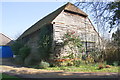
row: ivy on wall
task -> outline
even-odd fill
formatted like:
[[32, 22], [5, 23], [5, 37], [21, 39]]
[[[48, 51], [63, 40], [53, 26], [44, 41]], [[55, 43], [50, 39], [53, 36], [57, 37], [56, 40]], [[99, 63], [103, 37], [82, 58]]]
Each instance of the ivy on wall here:
[[[58, 44], [59, 48], [58, 46], [57, 49], [60, 49], [58, 48], [63, 49], [59, 51], [61, 51], [64, 49], [65, 51], [67, 49], [66, 53], [69, 55], [66, 55], [62, 56], [61, 53], [63, 52], [58, 52], [54, 54], [61, 54], [59, 55], [55, 58], [54, 59], [54, 63], [52, 63], [53, 65], [60, 66], [79, 66], [82, 60], [82, 54], [80, 54], [84, 52], [83, 43], [82, 45], [81, 40], [77, 34], [73, 31], [67, 31], [63, 36], [63, 42], [62, 40], [59, 44], [58, 42], [59, 46]], [[65, 54], [64, 52], [63, 54]]]
[[70, 41], [73, 46], [78, 48], [79, 53], [82, 53], [84, 51], [83, 46], [82, 42], [81, 44], [81, 38], [80, 40], [79, 36], [76, 35], [74, 31], [67, 31], [67, 32], [64, 36], [64, 45], [68, 45]]
[[52, 45], [53, 38], [52, 37], [53, 33], [53, 29], [52, 24], [48, 24], [44, 26], [40, 29], [39, 38], [39, 43], [38, 41], [39, 47], [39, 51], [41, 60], [48, 60], [49, 56], [50, 57]]

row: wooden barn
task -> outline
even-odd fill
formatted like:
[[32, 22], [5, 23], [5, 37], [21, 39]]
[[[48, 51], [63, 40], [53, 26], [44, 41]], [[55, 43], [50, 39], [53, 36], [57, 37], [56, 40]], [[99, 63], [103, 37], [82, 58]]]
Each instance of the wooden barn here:
[[[69, 52], [70, 51], [68, 46], [62, 47], [61, 48], [60, 44], [65, 42], [63, 40], [64, 33], [65, 35], [67, 31], [74, 31], [80, 38], [86, 51], [87, 52], [88, 52], [92, 49], [98, 48], [98, 44], [99, 46], [101, 43], [101, 39], [98, 33], [95, 29], [93, 25], [88, 17], [88, 15], [77, 7], [71, 3], [67, 3], [53, 12], [43, 18], [33, 25], [22, 34], [17, 40], [30, 47], [31, 48], [31, 52], [29, 56], [25, 59], [28, 60], [34, 60], [38, 58], [39, 58], [39, 56], [35, 54], [49, 54], [56, 55], [58, 57], [63, 56]], [[33, 57], [28, 57], [31, 56]]]

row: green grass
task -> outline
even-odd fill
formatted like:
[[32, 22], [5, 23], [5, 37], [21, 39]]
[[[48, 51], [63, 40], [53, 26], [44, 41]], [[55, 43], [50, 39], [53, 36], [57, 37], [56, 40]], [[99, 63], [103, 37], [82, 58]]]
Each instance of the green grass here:
[[78, 67], [73, 66], [69, 66], [65, 67], [66, 66], [60, 67], [50, 67], [46, 69], [49, 70], [56, 70], [54, 71], [62, 70], [70, 72], [118, 72], [118, 70], [120, 67], [115, 66], [111, 66], [111, 68], [108, 68], [98, 69], [98, 65], [82, 65]]
[[7, 80], [11, 79], [16, 80], [23, 80], [15, 76], [13, 76], [6, 74], [1, 74], [2, 80]]

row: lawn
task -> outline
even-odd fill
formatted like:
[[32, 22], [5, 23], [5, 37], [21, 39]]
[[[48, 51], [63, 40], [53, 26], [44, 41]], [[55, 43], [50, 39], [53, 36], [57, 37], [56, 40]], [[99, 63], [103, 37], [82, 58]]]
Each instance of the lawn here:
[[13, 76], [6, 74], [1, 74], [2, 80], [7, 80], [11, 79], [16, 80], [23, 80], [15, 76]]
[[[114, 66], [112, 66], [109, 68], [98, 69], [98, 65], [80, 65], [79, 67], [71, 66], [66, 66], [68, 67], [63, 66], [59, 67], [51, 67], [47, 68], [47, 70], [62, 70], [70, 72], [118, 72], [118, 70], [120, 67]], [[45, 70], [46, 70], [46, 69], [45, 69]]]

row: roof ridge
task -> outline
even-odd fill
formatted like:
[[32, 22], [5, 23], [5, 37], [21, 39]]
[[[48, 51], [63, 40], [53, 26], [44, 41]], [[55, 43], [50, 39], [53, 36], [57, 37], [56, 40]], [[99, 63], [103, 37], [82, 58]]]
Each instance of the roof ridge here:
[[[24, 33], [18, 39], [20, 39], [20, 38], [24, 37], [34, 32], [41, 28], [43, 25], [50, 23], [64, 10], [72, 11], [73, 12], [78, 14], [82, 14], [82, 15], [87, 16], [88, 15], [79, 9], [78, 7], [77, 7], [73, 4], [69, 2], [65, 4], [57, 9], [44, 17], [31, 26], [30, 28], [27, 29], [26, 31], [24, 31]], [[75, 7], [77, 10], [74, 9]], [[71, 10], [70, 8], [72, 8]], [[37, 25], [39, 25], [38, 27]], [[77, 12], [77, 11], [79, 11]], [[72, 5], [72, 6], [71, 6]], [[73, 9], [73, 10], [72, 10]]]
[[[31, 30], [33, 27], [35, 27], [36, 24], [45, 25], [46, 23], [49, 23], [52, 22], [55, 19], [57, 15], [58, 16], [60, 14], [60, 12], [62, 12], [65, 8], [67, 4], [64, 5], [53, 11], [52, 12], [45, 16], [43, 18], [39, 20], [29, 28], [18, 39], [19, 39], [29, 34], [31, 34], [28, 31], [30, 31], [31, 30], [31, 31], [34, 32], [35, 30], [33, 31]], [[46, 18], [50, 17], [50, 16], [52, 16], [53, 14], [55, 14], [54, 17], [52, 17], [50, 19], [48, 19], [48, 22], [47, 21]], [[58, 13], [56, 13], [58, 11]], [[56, 14], [58, 14], [56, 15]], [[46, 20], [46, 21], [45, 20]], [[44, 21], [45, 21], [45, 22]]]
[[[76, 13], [84, 16], [87, 17], [88, 15], [78, 7], [73, 4], [69, 2], [66, 4], [65, 10], [69, 10], [68, 11]], [[71, 5], [72, 5], [72, 6], [71, 7]]]

